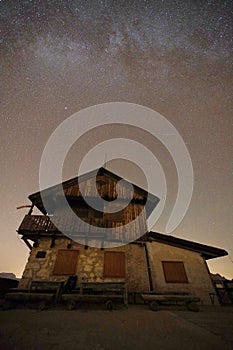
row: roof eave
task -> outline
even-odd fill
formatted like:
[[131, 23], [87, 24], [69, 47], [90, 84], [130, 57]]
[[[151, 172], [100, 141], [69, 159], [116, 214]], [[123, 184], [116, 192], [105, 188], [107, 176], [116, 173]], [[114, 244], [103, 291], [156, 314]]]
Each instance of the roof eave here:
[[171, 236], [151, 231], [149, 234], [149, 237], [158, 242], [170, 245], [175, 246], [179, 248], [186, 249], [192, 251], [198, 252], [199, 253], [207, 260], [219, 257], [227, 256], [228, 254], [226, 250], [219, 248], [211, 246], [206, 245], [199, 243], [178, 238]]

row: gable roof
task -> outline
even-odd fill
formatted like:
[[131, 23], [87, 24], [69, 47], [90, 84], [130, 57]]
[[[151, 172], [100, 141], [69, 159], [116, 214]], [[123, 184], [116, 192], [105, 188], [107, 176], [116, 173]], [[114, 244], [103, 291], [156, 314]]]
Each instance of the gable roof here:
[[[73, 186], [77, 186], [80, 183], [84, 182], [89, 179], [94, 178], [98, 170], [98, 175], [103, 175], [109, 177], [113, 179], [117, 182], [121, 180], [124, 180], [126, 185], [129, 184], [133, 185], [134, 192], [141, 196], [147, 204], [147, 216], [149, 216], [156, 206], [160, 200], [158, 197], [148, 192], [144, 189], [126, 180], [114, 173], [110, 171], [105, 168], [101, 167], [100, 169], [96, 169], [77, 177], [62, 182], [63, 189], [64, 191]], [[43, 204], [42, 198], [41, 197], [41, 193], [46, 196], [55, 196], [60, 189], [60, 184], [49, 187], [49, 188], [39, 191], [28, 196], [29, 200], [44, 214], [47, 214], [46, 210]]]
[[186, 249], [200, 253], [206, 260], [214, 258], [228, 255], [227, 251], [223, 250], [225, 249], [217, 248], [212, 246], [206, 245], [191, 241], [179, 238], [172, 236], [150, 231], [149, 234], [149, 238], [150, 238], [154, 241], [162, 243], [181, 248]]

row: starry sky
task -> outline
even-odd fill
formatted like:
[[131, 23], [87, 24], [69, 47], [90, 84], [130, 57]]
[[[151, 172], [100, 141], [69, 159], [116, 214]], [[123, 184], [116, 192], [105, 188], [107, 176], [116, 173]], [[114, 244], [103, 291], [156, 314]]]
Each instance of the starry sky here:
[[[116, 101], [132, 102], [152, 108], [168, 119], [178, 130], [190, 152], [194, 171], [194, 190], [191, 204], [185, 218], [172, 234], [178, 237], [224, 248], [230, 256], [209, 261], [211, 272], [217, 272], [228, 278], [233, 278], [232, 184], [232, 159], [233, 59], [232, 44], [233, 2], [228, 0], [178, 1], [161, 0], [155, 1], [55, 1], [28, 1], [0, 0], [1, 23], [1, 89], [0, 168], [1, 173], [0, 190], [1, 201], [0, 222], [1, 228], [0, 271], [12, 272], [20, 277], [28, 257], [28, 249], [15, 232], [27, 210], [16, 210], [16, 206], [29, 203], [26, 197], [39, 189], [39, 164], [44, 147], [50, 135], [60, 123], [75, 112], [95, 104]], [[76, 175], [77, 165], [88, 150], [103, 139], [130, 136], [152, 150], [161, 162], [168, 182], [168, 198], [165, 209], [154, 229], [162, 233], [173, 204], [177, 187], [177, 178], [174, 165], [163, 147], [150, 135], [131, 128], [127, 129], [120, 127], [100, 128], [81, 138], [68, 155], [64, 169], [65, 179]], [[133, 179], [134, 174], [125, 164], [111, 163], [108, 168]]]

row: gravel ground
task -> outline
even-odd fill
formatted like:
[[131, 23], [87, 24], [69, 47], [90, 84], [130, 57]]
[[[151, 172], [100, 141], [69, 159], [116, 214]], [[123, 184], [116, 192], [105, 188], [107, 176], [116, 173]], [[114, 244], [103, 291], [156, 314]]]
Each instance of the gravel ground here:
[[180, 310], [164, 310], [153, 312], [142, 305], [138, 306], [132, 305], [127, 309], [123, 308], [111, 311], [89, 308], [69, 311], [58, 309], [42, 311], [27, 309], [0, 311], [0, 349], [40, 350], [53, 349], [110, 350], [114, 349], [139, 350], [161, 349], [184, 350], [212, 350], [219, 349], [224, 350], [233, 349], [230, 336], [233, 322], [233, 309], [218, 308], [206, 309], [196, 313]]
[[231, 345], [233, 350], [233, 306], [206, 306], [202, 306], [200, 312], [194, 313], [186, 311], [174, 311], [178, 316], [183, 318], [186, 320], [207, 330], [213, 334], [219, 336], [223, 340], [227, 342]]

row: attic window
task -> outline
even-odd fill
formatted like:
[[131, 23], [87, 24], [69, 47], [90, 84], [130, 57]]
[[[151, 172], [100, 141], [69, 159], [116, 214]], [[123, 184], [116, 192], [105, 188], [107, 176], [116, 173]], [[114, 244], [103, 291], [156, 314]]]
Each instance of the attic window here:
[[184, 265], [184, 263], [182, 262], [166, 261], [162, 261], [163, 270], [166, 283], [188, 283], [188, 280]]
[[36, 254], [36, 258], [45, 258], [46, 254], [46, 251], [38, 251]]

